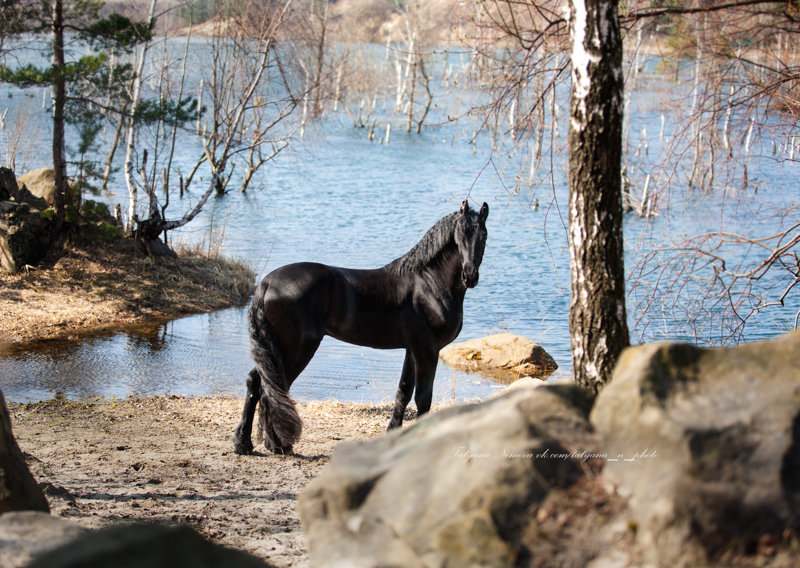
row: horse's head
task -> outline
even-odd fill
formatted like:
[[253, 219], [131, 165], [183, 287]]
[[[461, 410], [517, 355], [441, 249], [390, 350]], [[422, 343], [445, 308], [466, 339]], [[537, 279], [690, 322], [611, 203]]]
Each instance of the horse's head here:
[[457, 219], [454, 234], [454, 239], [459, 251], [462, 262], [462, 282], [468, 288], [476, 287], [479, 279], [479, 267], [483, 257], [487, 234], [485, 223], [489, 210], [488, 205], [484, 202], [479, 212], [471, 210], [466, 199], [461, 205], [461, 213]]

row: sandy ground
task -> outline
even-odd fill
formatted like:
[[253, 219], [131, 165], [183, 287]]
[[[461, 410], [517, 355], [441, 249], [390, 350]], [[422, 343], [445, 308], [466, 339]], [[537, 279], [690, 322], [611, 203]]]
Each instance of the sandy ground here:
[[231, 437], [241, 411], [241, 399], [226, 397], [157, 397], [153, 398], [75, 402], [58, 400], [29, 404], [9, 404], [14, 434], [23, 452], [27, 454], [30, 470], [44, 486], [53, 514], [69, 519], [87, 528], [99, 528], [112, 523], [137, 521], [190, 524], [207, 538], [222, 545], [247, 551], [276, 566], [308, 566], [306, 544], [296, 511], [297, 495], [328, 461], [335, 445], [345, 439], [366, 439], [384, 432], [389, 419], [390, 408], [326, 402], [297, 404], [304, 423], [303, 437], [295, 446], [296, 456], [279, 456], [265, 453], [261, 444], [252, 457], [233, 454]]
[[[243, 399], [159, 397], [151, 398], [78, 402], [62, 400], [9, 405], [14, 435], [28, 458], [30, 469], [44, 487], [53, 513], [91, 529], [114, 523], [139, 521], [189, 524], [214, 542], [253, 553], [276, 566], [307, 566], [306, 544], [296, 511], [296, 496], [327, 462], [336, 444], [344, 439], [365, 439], [383, 432], [389, 420], [390, 408], [347, 405], [334, 402], [298, 404], [306, 428], [293, 456], [260, 455], [238, 456], [232, 452], [232, 433], [239, 420]], [[247, 303], [254, 287], [255, 273], [243, 263], [197, 251], [181, 251], [178, 259], [150, 259], [142, 256], [129, 239], [96, 246], [69, 246], [60, 258], [15, 275], [0, 275], [0, 342], [23, 343], [29, 341], [72, 336]]]

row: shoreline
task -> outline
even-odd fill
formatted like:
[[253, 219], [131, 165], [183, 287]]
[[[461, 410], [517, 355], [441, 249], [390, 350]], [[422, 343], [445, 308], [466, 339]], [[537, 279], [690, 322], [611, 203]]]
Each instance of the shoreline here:
[[178, 250], [178, 259], [160, 258], [154, 260], [139, 253], [134, 242], [128, 238], [113, 242], [86, 246], [73, 244], [51, 265], [36, 267], [14, 275], [4, 275], [0, 283], [0, 343], [25, 343], [34, 341], [77, 337], [103, 331], [112, 331], [138, 325], [157, 323], [187, 315], [210, 312], [247, 303], [255, 288], [255, 272], [242, 262], [217, 255], [207, 255], [191, 250]]
[[[190, 525], [209, 541], [253, 554], [275, 566], [308, 566], [306, 540], [295, 508], [297, 493], [327, 465], [335, 445], [345, 440], [364, 440], [385, 432], [391, 410], [389, 406], [333, 402], [297, 402], [304, 425], [303, 437], [295, 446], [296, 455], [280, 456], [268, 453], [254, 435], [256, 455], [240, 456], [233, 452], [232, 434], [239, 420], [243, 398], [231, 396], [163, 396], [100, 398], [76, 401], [60, 397], [38, 402], [8, 402], [13, 434], [24, 454], [30, 470], [44, 490], [53, 514], [89, 529], [129, 522]], [[132, 240], [89, 246], [70, 246], [57, 261], [0, 279], [0, 345], [22, 347], [31, 342], [76, 338], [151, 325], [179, 317], [245, 305], [255, 289], [255, 272], [239, 261], [179, 249], [177, 259], [161, 258], [154, 261], [138, 253]]]

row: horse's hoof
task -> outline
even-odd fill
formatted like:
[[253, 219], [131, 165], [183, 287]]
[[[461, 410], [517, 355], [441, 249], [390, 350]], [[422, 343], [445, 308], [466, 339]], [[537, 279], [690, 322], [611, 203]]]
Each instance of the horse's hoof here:
[[288, 446], [277, 447], [277, 446], [269, 448], [273, 453], [280, 455], [293, 455], [293, 445], [286, 445]]
[[234, 452], [239, 455], [249, 455], [253, 454], [254, 447], [253, 447], [252, 443], [234, 442]]

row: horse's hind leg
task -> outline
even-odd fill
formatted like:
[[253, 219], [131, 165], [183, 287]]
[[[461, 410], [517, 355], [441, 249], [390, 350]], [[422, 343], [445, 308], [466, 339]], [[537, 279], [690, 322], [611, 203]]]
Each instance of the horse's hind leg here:
[[414, 390], [415, 380], [415, 367], [413, 358], [410, 351], [407, 350], [400, 381], [396, 396], [395, 404], [391, 420], [388, 426], [388, 430], [402, 426], [405, 411], [407, 406], [411, 399]]
[[[280, 420], [286, 419], [285, 404], [289, 404], [295, 413], [294, 404], [288, 397], [288, 391], [294, 381], [310, 361], [322, 341], [322, 333], [308, 333], [305, 337], [300, 338], [281, 351], [283, 373], [274, 378], [280, 382], [274, 384], [274, 388], [286, 393], [287, 401], [275, 400], [268, 396], [262, 397], [261, 402], [262, 407], [260, 413], [260, 427], [264, 433], [266, 449], [275, 453], [287, 455], [293, 453], [293, 445], [281, 443], [281, 437], [277, 433], [280, 429]], [[289, 326], [284, 324], [283, 330], [285, 333]], [[284, 405], [284, 412], [280, 413], [281, 405]], [[273, 395], [279, 394], [273, 390]]]
[[293, 452], [292, 445], [281, 445], [272, 423], [272, 418], [270, 413], [269, 402], [262, 399], [260, 404], [265, 405], [260, 414], [260, 422], [259, 427], [264, 434], [264, 444], [266, 449], [274, 453], [288, 455]]
[[241, 455], [251, 454], [253, 451], [253, 446], [251, 436], [255, 412], [257, 404], [261, 395], [261, 387], [260, 378], [255, 368], [249, 372], [246, 382], [247, 388], [247, 392], [241, 419], [234, 433], [234, 452]]

